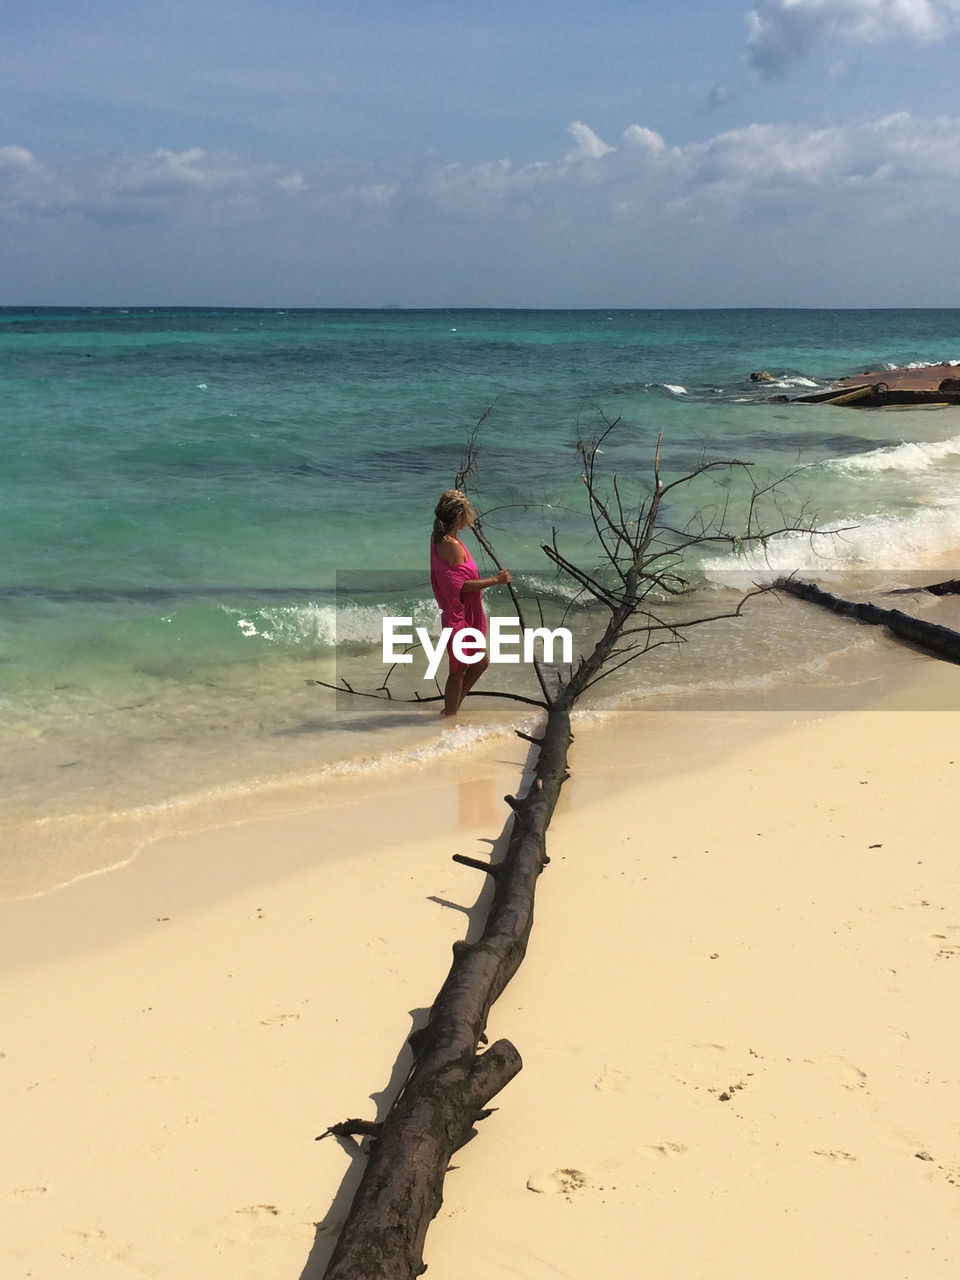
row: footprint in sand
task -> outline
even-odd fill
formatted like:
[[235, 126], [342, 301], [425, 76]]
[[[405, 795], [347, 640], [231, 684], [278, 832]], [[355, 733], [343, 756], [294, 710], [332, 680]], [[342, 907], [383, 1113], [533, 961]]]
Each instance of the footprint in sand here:
[[845, 1162], [855, 1162], [857, 1158], [853, 1155], [847, 1152], [840, 1150], [821, 1149], [814, 1152], [816, 1155], [836, 1161]]
[[47, 1192], [47, 1187], [38, 1185], [30, 1187], [14, 1189], [8, 1193], [8, 1197], [13, 1200], [21, 1202], [31, 1201], [43, 1195]]
[[960, 1167], [950, 1167], [939, 1164], [929, 1152], [923, 1150], [915, 1153], [916, 1159], [935, 1165], [935, 1172], [931, 1171], [930, 1176], [943, 1175], [947, 1182], [956, 1187], [960, 1187]]
[[640, 1148], [640, 1153], [650, 1158], [657, 1159], [662, 1159], [687, 1152], [688, 1148], [684, 1143], [665, 1142], [660, 1144], [651, 1144]]
[[880, 981], [882, 982], [884, 989], [887, 993], [897, 995], [902, 994], [902, 987], [896, 970], [882, 965], [877, 972], [881, 975]]
[[569, 1198], [572, 1192], [590, 1185], [590, 1180], [584, 1172], [575, 1168], [563, 1168], [547, 1173], [539, 1173], [531, 1175], [526, 1182], [527, 1189], [539, 1194], [564, 1194]]
[[254, 1240], [271, 1238], [283, 1230], [280, 1208], [271, 1204], [253, 1204], [235, 1209], [223, 1226], [223, 1239], [231, 1244], [247, 1244]]
[[594, 1089], [601, 1091], [613, 1091], [618, 1092], [626, 1090], [630, 1084], [630, 1077], [624, 1073], [614, 1068], [605, 1067], [601, 1073], [594, 1081]]
[[60, 1235], [60, 1244], [63, 1257], [72, 1262], [81, 1263], [84, 1267], [84, 1274], [97, 1275], [104, 1274], [103, 1262], [110, 1264], [110, 1275], [117, 1274], [116, 1268], [121, 1268], [127, 1276], [143, 1278], [146, 1274], [143, 1269], [131, 1261], [128, 1248], [116, 1246], [110, 1243], [105, 1232], [99, 1228], [66, 1230]]
[[822, 1059], [805, 1059], [805, 1064], [819, 1068], [824, 1069], [827, 1075], [844, 1088], [852, 1091], [866, 1088], [867, 1074], [862, 1070], [839, 1055], [830, 1055]]
[[94, 1228], [89, 1230], [75, 1229], [64, 1231], [62, 1237], [65, 1242], [75, 1247], [80, 1246], [98, 1246], [106, 1241], [106, 1234], [102, 1229]]
[[953, 960], [960, 959], [960, 925], [941, 925], [942, 932], [937, 932], [930, 935], [932, 941], [937, 947], [935, 958], [939, 960]]
[[679, 1083], [697, 1088], [711, 1085], [719, 1070], [729, 1071], [730, 1052], [725, 1045], [708, 1042], [676, 1047], [673, 1054], [674, 1062], [671, 1074]]

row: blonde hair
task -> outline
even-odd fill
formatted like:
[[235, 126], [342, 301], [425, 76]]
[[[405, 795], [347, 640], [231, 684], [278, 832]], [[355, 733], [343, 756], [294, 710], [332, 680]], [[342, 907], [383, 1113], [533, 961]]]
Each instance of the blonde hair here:
[[432, 537], [434, 545], [438, 545], [444, 537], [454, 531], [461, 516], [465, 516], [468, 523], [473, 517], [473, 510], [467, 495], [460, 490], [452, 489], [444, 492], [436, 506]]

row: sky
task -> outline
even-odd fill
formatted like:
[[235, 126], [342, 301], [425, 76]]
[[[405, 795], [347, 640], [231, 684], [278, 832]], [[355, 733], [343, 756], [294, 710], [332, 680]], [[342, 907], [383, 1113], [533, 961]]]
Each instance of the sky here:
[[469, 0], [0, 0], [0, 305], [359, 307], [485, 307], [960, 306], [960, 0]]

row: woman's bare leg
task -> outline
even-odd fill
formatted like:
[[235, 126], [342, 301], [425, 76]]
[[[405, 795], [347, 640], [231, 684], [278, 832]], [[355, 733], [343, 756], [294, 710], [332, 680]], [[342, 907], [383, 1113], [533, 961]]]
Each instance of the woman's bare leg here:
[[443, 715], [448, 716], [456, 715], [464, 695], [464, 679], [466, 672], [462, 669], [455, 671], [450, 671], [444, 688], [444, 708]]
[[470, 690], [489, 665], [489, 655], [485, 653], [481, 660], [462, 669], [450, 672], [445, 685], [444, 694], [444, 716], [456, 715], [465, 697]]
[[485, 653], [480, 661], [468, 667], [464, 673], [463, 686], [461, 697], [461, 703], [470, 690], [489, 665], [489, 655]]

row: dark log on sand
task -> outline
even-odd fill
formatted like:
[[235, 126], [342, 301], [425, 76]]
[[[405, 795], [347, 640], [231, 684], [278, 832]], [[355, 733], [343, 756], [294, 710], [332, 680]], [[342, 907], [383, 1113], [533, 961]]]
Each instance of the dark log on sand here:
[[921, 592], [939, 596], [956, 594], [960, 594], [960, 580], [954, 579], [919, 587], [909, 587], [893, 589], [884, 594], [891, 595], [900, 595], [917, 594]]
[[[452, 966], [423, 1026], [409, 1038], [414, 1061], [399, 1096], [379, 1125], [353, 1119], [331, 1127], [328, 1134], [370, 1137], [371, 1149], [363, 1176], [325, 1273], [326, 1280], [412, 1280], [423, 1272], [422, 1254], [427, 1228], [442, 1203], [442, 1185], [452, 1154], [472, 1135], [474, 1125], [488, 1113], [487, 1104], [521, 1068], [520, 1054], [504, 1039], [481, 1052], [489, 1010], [520, 965], [532, 926], [536, 885], [547, 860], [546, 832], [566, 778], [571, 709], [596, 682], [664, 643], [678, 643], [688, 627], [738, 617], [750, 594], [725, 611], [671, 623], [649, 608], [645, 598], [653, 590], [680, 596], [686, 588], [676, 569], [691, 546], [756, 544], [779, 532], [805, 527], [801, 520], [785, 520], [777, 496], [778, 485], [752, 480], [750, 464], [735, 460], [702, 462], [686, 475], [664, 483], [659, 470], [660, 443], [654, 455], [652, 481], [632, 504], [613, 475], [608, 493], [595, 469], [597, 456], [615, 423], [606, 423], [598, 436], [577, 445], [595, 533], [611, 575], [602, 583], [560, 552], [556, 529], [543, 551], [565, 576], [610, 613], [606, 626], [592, 650], [549, 684], [541, 664], [534, 664], [547, 714], [542, 738], [522, 734], [540, 748], [532, 785], [522, 798], [504, 797], [515, 815], [505, 855], [497, 865], [455, 854], [457, 861], [490, 877], [494, 895], [480, 939], [455, 943]], [[726, 504], [703, 506], [697, 531], [675, 530], [660, 521], [661, 508], [677, 489], [719, 472], [747, 477], [752, 490], [746, 529], [736, 532], [726, 526]], [[460, 488], [475, 463], [472, 444], [456, 487]], [[501, 568], [477, 523], [473, 530], [491, 559]], [[775, 527], [764, 529], [762, 514], [768, 507], [778, 519]], [[523, 627], [522, 605], [510, 587], [511, 596]]]
[[852, 617], [864, 622], [885, 627], [896, 636], [947, 660], [960, 663], [960, 634], [952, 629], [918, 619], [895, 609], [884, 609], [870, 603], [853, 602], [821, 590], [816, 585], [792, 578], [779, 578], [774, 585], [776, 589], [825, 607], [842, 616]]
[[[441, 1206], [443, 1181], [451, 1156], [472, 1134], [473, 1126], [488, 1113], [487, 1104], [521, 1069], [520, 1055], [509, 1041], [501, 1040], [480, 1053], [489, 1010], [522, 962], [532, 924], [536, 881], [547, 862], [545, 833], [567, 774], [566, 757], [571, 735], [568, 709], [554, 704], [550, 711], [533, 783], [524, 798], [505, 797], [516, 815], [504, 860], [488, 869], [496, 888], [484, 931], [476, 943], [456, 942], [453, 963], [424, 1026], [409, 1037], [415, 1060], [400, 1095], [376, 1133], [362, 1180], [325, 1274], [326, 1280], [409, 1280], [423, 1272], [422, 1253], [427, 1228]], [[327, 1131], [336, 1134], [370, 1134], [371, 1125], [351, 1121]]]

